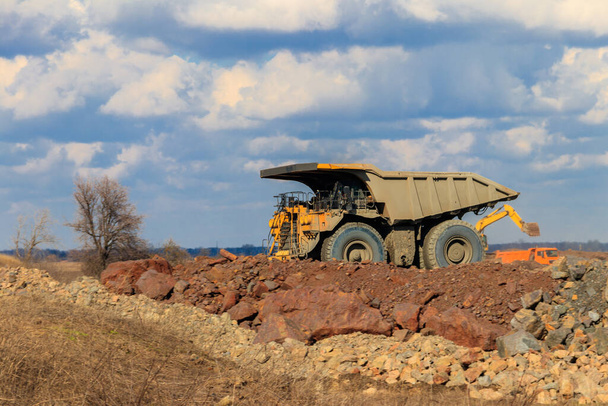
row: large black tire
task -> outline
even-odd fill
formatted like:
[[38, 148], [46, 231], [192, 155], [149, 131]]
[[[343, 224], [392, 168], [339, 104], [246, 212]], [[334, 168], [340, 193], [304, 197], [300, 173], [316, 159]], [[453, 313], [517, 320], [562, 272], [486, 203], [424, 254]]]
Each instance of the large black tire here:
[[381, 235], [372, 227], [364, 223], [347, 223], [341, 227], [329, 237], [324, 240], [321, 252], [321, 260], [326, 261], [333, 259], [351, 262], [360, 262], [366, 260], [373, 262], [384, 262], [386, 259], [386, 249]]
[[483, 260], [485, 256], [485, 252], [481, 234], [470, 224], [461, 220], [447, 220], [433, 227], [427, 234], [424, 240], [423, 251], [423, 258], [424, 264], [428, 269], [444, 267], [455, 264], [460, 264], [476, 262]]

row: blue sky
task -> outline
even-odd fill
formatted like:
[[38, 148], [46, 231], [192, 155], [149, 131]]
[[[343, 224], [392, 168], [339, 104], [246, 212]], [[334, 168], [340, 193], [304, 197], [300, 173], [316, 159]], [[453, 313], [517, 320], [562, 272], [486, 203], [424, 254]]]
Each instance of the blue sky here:
[[[110, 175], [129, 188], [131, 199], [146, 217], [143, 236], [157, 246], [170, 237], [186, 247], [259, 245], [266, 236], [276, 193], [304, 188], [296, 184], [259, 179], [259, 169], [295, 162], [368, 162], [385, 170], [474, 171], [522, 193], [513, 205], [525, 220], [539, 222], [543, 241], [608, 241], [608, 136], [608, 4], [603, 0], [549, 0], [500, 2], [483, 0], [59, 0], [1, 0], [0, 11], [0, 248], [9, 248], [19, 214], [31, 216], [39, 209], [48, 208], [58, 223], [54, 229], [65, 249], [77, 246], [73, 233], [61, 224], [74, 218], [73, 177]], [[505, 220], [486, 229], [489, 242], [533, 241]]]

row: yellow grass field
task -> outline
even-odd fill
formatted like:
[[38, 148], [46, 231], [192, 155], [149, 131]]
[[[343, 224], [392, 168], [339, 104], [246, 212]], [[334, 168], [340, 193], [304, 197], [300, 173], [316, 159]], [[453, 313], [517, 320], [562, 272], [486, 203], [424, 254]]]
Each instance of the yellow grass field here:
[[14, 267], [21, 266], [21, 263], [16, 257], [4, 254], [0, 254], [0, 267]]

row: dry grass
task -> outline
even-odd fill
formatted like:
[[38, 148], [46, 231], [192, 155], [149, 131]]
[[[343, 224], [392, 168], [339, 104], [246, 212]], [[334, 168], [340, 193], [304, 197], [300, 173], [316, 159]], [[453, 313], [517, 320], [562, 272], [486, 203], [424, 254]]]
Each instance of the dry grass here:
[[[0, 298], [0, 319], [4, 321], [0, 326], [0, 405], [70, 405], [75, 404], [98, 405], [215, 405], [222, 401], [230, 400], [233, 405], [296, 405], [301, 406], [325, 404], [350, 406], [393, 405], [453, 405], [526, 404], [509, 402], [497, 403], [480, 402], [469, 399], [464, 389], [451, 389], [440, 387], [394, 385], [389, 386], [358, 376], [332, 381], [311, 377], [306, 380], [295, 380], [279, 374], [263, 374], [255, 369], [239, 367], [229, 362], [211, 359], [175, 333], [158, 326], [130, 320], [123, 320], [106, 313], [41, 297], [24, 295]], [[370, 387], [378, 391], [374, 395], [363, 394]]]
[[84, 275], [82, 269], [82, 263], [69, 261], [45, 261], [31, 265], [32, 267], [47, 271], [51, 277], [62, 283], [68, 283]]
[[10, 255], [2, 254], [0, 254], [0, 267], [16, 267], [21, 266], [21, 261], [15, 257]]

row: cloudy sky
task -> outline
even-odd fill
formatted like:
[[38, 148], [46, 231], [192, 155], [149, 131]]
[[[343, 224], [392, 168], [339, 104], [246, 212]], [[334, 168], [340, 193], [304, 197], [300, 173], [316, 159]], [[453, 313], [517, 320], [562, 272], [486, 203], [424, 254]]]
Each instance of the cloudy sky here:
[[[146, 217], [144, 237], [157, 246], [170, 237], [186, 247], [259, 245], [266, 236], [276, 193], [303, 188], [298, 185], [259, 178], [259, 169], [294, 162], [363, 162], [387, 170], [474, 171], [522, 193], [513, 204], [525, 220], [539, 222], [543, 241], [608, 241], [608, 3], [604, 0], [539, 0], [533, 1], [435, 0], [0, 0], [0, 249], [9, 248], [17, 217], [47, 207], [59, 224], [54, 228], [65, 249], [77, 246], [73, 233], [61, 224], [73, 219], [75, 206], [72, 199], [74, 176], [112, 176], [129, 188], [131, 199]], [[486, 229], [490, 242], [532, 241], [507, 220]]]

